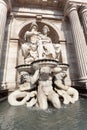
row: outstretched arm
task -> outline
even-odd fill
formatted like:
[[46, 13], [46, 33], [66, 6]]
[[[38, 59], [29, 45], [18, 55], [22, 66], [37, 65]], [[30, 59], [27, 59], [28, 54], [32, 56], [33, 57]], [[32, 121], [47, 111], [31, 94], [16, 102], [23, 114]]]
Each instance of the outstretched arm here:
[[36, 70], [34, 74], [31, 78], [31, 83], [34, 84], [39, 78], [39, 70]]

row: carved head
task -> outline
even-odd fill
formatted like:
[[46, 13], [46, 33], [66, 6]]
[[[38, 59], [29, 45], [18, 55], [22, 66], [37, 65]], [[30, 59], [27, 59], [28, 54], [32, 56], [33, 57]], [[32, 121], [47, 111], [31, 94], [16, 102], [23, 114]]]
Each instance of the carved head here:
[[33, 30], [31, 29], [38, 30], [38, 26], [36, 22], [34, 20], [31, 24], [30, 29]]
[[24, 71], [23, 70], [20, 74], [20, 78], [21, 84], [26, 83], [24, 82], [29, 82], [30, 81], [30, 77], [28, 72]]
[[50, 31], [49, 27], [46, 25], [45, 25], [42, 30], [43, 32], [43, 34], [48, 34]]
[[30, 47], [32, 51], [36, 51], [37, 49], [37, 45], [32, 43], [30, 43]]

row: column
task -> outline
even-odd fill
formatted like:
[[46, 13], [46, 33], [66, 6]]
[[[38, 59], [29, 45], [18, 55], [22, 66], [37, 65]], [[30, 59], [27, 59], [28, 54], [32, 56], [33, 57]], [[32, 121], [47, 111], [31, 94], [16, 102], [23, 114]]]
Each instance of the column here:
[[[2, 60], [2, 50], [4, 37], [5, 29], [6, 22], [7, 16], [7, 12], [10, 12], [11, 7], [11, 3], [10, 0], [0, 0], [0, 86], [3, 87], [5, 86], [3, 82], [3, 71], [4, 73], [2, 62], [3, 58]], [[4, 52], [3, 51], [3, 53], [4, 53]]]
[[5, 27], [7, 16], [7, 9], [8, 9], [7, 5], [4, 0], [0, 0], [0, 63], [1, 61], [1, 60], [2, 46], [4, 37], [4, 33]]
[[87, 6], [82, 6], [80, 12], [82, 20], [82, 22], [85, 34], [86, 40], [87, 43]]
[[86, 49], [86, 43], [83, 31], [81, 25], [78, 14], [77, 10], [77, 6], [75, 5], [71, 5], [73, 4], [69, 5], [68, 3], [68, 8], [67, 6], [65, 11], [68, 16], [70, 20], [72, 32], [73, 38], [73, 42], [75, 43], [73, 43], [75, 47], [77, 61], [77, 65], [79, 70], [79, 79], [77, 79], [78, 81], [83, 82], [87, 82], [87, 64]]

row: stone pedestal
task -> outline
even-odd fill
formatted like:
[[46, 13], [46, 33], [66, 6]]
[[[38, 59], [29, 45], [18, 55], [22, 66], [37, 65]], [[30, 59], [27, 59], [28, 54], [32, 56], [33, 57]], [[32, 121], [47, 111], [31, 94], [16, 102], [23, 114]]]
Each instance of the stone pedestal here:
[[74, 43], [73, 41], [73, 43], [75, 47], [77, 61], [77, 65], [79, 70], [79, 79], [77, 79], [77, 81], [82, 82], [87, 82], [87, 61], [86, 50], [87, 52], [86, 47], [86, 43], [84, 35], [81, 24], [79, 18], [77, 10], [77, 6], [75, 5], [68, 5], [68, 9], [66, 6], [66, 13], [68, 16], [70, 20], [72, 32], [73, 38]]

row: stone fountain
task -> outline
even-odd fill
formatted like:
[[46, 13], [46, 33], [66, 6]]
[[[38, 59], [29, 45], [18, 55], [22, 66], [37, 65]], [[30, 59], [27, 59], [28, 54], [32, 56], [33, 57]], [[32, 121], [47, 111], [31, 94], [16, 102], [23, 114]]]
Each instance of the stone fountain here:
[[46, 25], [44, 25], [42, 29], [42, 33], [38, 31], [38, 26], [36, 22], [32, 22], [30, 27], [30, 31], [26, 31], [24, 36], [24, 40], [25, 42], [21, 44], [22, 54], [24, 58], [24, 64], [17, 66], [16, 68], [19, 74], [19, 77], [20, 81], [18, 87], [18, 89], [11, 93], [8, 97], [8, 103], [9, 101], [10, 105], [17, 106], [22, 105], [26, 105], [27, 107], [31, 107], [35, 106], [39, 108], [44, 110], [48, 108], [49, 106], [49, 102], [56, 108], [61, 108], [61, 105], [64, 104], [75, 103], [79, 98], [79, 96], [78, 91], [71, 87], [71, 85], [67, 85], [67, 77], [68, 79], [67, 73], [69, 66], [68, 64], [65, 64], [60, 61], [61, 53], [61, 45], [59, 44], [53, 44], [51, 39], [48, 35], [48, 34], [50, 31], [49, 27]]

